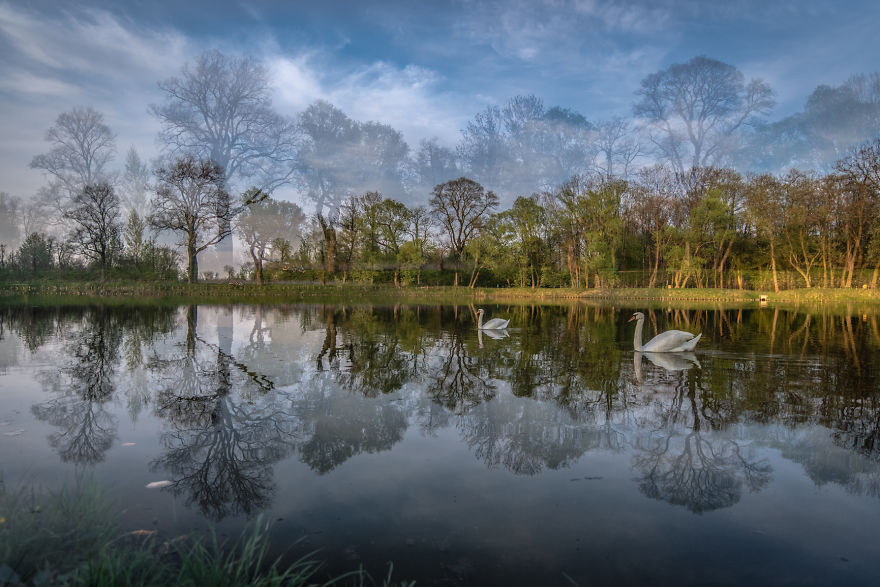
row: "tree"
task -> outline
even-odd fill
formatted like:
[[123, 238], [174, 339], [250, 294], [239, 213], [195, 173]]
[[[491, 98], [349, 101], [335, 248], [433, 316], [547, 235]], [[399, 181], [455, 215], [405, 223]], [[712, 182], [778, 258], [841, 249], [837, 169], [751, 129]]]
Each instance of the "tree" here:
[[[582, 257], [582, 266], [585, 285], [589, 287], [589, 275], [594, 274], [596, 286], [600, 285], [602, 274], [617, 268], [617, 250], [620, 244], [622, 232], [621, 211], [621, 201], [628, 185], [621, 180], [605, 181], [602, 177], [590, 178], [575, 176], [558, 189], [556, 197], [564, 209], [564, 216], [576, 243], [575, 248]], [[579, 282], [580, 270], [573, 273], [573, 283]], [[580, 259], [575, 258], [573, 262], [578, 263]]]
[[133, 208], [129, 213], [123, 233], [123, 240], [127, 256], [137, 265], [143, 258], [144, 248], [148, 241], [145, 239], [146, 223]]
[[446, 234], [454, 260], [459, 261], [467, 244], [482, 228], [486, 215], [498, 205], [498, 198], [493, 191], [486, 191], [481, 184], [464, 177], [435, 186], [430, 203], [431, 211]]
[[[276, 248], [283, 243], [287, 243], [288, 249], [290, 240], [298, 238], [305, 217], [300, 207], [293, 203], [266, 198], [249, 206], [238, 219], [236, 229], [239, 236], [248, 247], [248, 251], [254, 264], [256, 282], [262, 286], [264, 262], [268, 260]], [[244, 195], [246, 199], [254, 199], [255, 191], [251, 190]]]
[[438, 139], [435, 137], [428, 140], [422, 140], [418, 150], [415, 155], [415, 162], [417, 178], [419, 185], [428, 188], [462, 175], [454, 151], [440, 145]]
[[142, 161], [135, 148], [131, 147], [126, 155], [125, 166], [121, 182], [122, 194], [126, 208], [137, 213], [139, 217], [144, 217], [147, 212], [147, 207], [150, 187], [149, 183], [150, 175], [149, 169], [146, 163]]
[[45, 139], [53, 146], [49, 152], [35, 156], [30, 163], [30, 168], [41, 169], [50, 176], [50, 189], [65, 197], [73, 197], [86, 185], [99, 183], [108, 179], [105, 168], [115, 155], [115, 138], [109, 127], [105, 124], [103, 115], [90, 107], [78, 107], [68, 112], [61, 113], [47, 132]]
[[458, 154], [468, 171], [480, 181], [493, 186], [497, 184], [500, 178], [501, 165], [507, 159], [506, 144], [503, 134], [503, 121], [500, 109], [495, 106], [487, 106], [485, 110], [475, 115], [474, 120], [468, 123], [462, 133], [462, 140], [458, 147]]
[[299, 116], [299, 127], [304, 139], [298, 167], [305, 194], [316, 203], [316, 213], [335, 215], [344, 201], [364, 192], [377, 191], [401, 198], [405, 196], [404, 177], [409, 163], [407, 157], [409, 149], [401, 134], [390, 126], [374, 122], [361, 123], [350, 118], [342, 111], [326, 101], [320, 100], [312, 104]]
[[5, 192], [0, 192], [0, 243], [10, 247], [17, 245], [20, 237], [20, 208], [21, 202], [17, 197], [12, 196]]
[[168, 230], [181, 234], [186, 249], [188, 283], [198, 282], [198, 268], [197, 255], [208, 247], [218, 243], [231, 234], [231, 223], [240, 209], [232, 206], [230, 196], [226, 190], [222, 168], [213, 161], [197, 159], [189, 154], [180, 158], [172, 166], [159, 168], [156, 173], [158, 183], [155, 196], [152, 201], [152, 211], [148, 217], [149, 224], [158, 230]]
[[676, 180], [674, 172], [667, 167], [660, 164], [642, 169], [639, 173], [639, 180], [632, 193], [633, 201], [629, 209], [631, 216], [652, 246], [649, 265], [651, 269], [648, 287], [654, 287], [658, 278], [660, 265], [674, 235], [672, 219], [680, 205], [676, 200]]
[[594, 147], [598, 155], [596, 166], [599, 172], [603, 174], [609, 180], [617, 176], [626, 178], [634, 161], [642, 154], [642, 147], [638, 140], [629, 120], [617, 117], [597, 122]]
[[[859, 147], [849, 156], [838, 162], [836, 166], [844, 181], [843, 231], [846, 239], [846, 249], [845, 260], [847, 276], [845, 282], [845, 287], [851, 287], [856, 263], [864, 251], [866, 238], [878, 222], [877, 218], [880, 207], [880, 138]], [[872, 283], [876, 288], [877, 275], [880, 270], [880, 259], [878, 259]]]
[[112, 186], [107, 183], [87, 184], [73, 199], [71, 207], [63, 216], [74, 223], [71, 239], [82, 255], [98, 263], [101, 273], [101, 281], [105, 279], [105, 272], [111, 261], [113, 253], [121, 249], [119, 220], [120, 208], [120, 201]]
[[36, 232], [33, 232], [28, 235], [15, 253], [16, 262], [22, 270], [34, 272], [44, 269], [51, 269], [54, 265], [54, 254], [55, 244], [52, 238]]
[[642, 80], [641, 87], [636, 93], [640, 98], [634, 107], [634, 112], [653, 132], [651, 139], [662, 156], [669, 161], [681, 173], [688, 167], [708, 166], [719, 162], [733, 150], [735, 134], [755, 116], [767, 112], [774, 105], [773, 92], [766, 83], [757, 78], [745, 83], [743, 74], [733, 66], [704, 56], [698, 56], [683, 64], [673, 64], [669, 68], [649, 75]]
[[513, 238], [503, 240], [512, 240], [513, 250], [519, 267], [520, 275], [519, 286], [525, 286], [528, 280], [533, 288], [538, 287], [541, 279], [541, 270], [548, 256], [546, 240], [545, 236], [548, 224], [546, 210], [539, 204], [537, 196], [527, 197], [520, 196], [516, 199], [511, 209], [498, 215], [501, 221], [509, 231]]
[[161, 138], [175, 154], [188, 154], [201, 159], [209, 159], [221, 168], [224, 180], [228, 183], [236, 179], [254, 179], [261, 189], [268, 191], [290, 180], [297, 143], [296, 127], [293, 121], [278, 114], [272, 108], [268, 69], [250, 56], [231, 57], [212, 49], [200, 55], [193, 66], [184, 65], [180, 77], [172, 77], [157, 84], [167, 100], [161, 105], [152, 105], [150, 109], [162, 125]]
[[769, 242], [770, 250], [770, 262], [775, 293], [779, 291], [776, 258], [776, 244], [782, 233], [784, 204], [783, 200], [784, 188], [778, 179], [768, 174], [753, 177], [748, 181], [745, 193], [748, 216], [757, 236], [765, 239]]

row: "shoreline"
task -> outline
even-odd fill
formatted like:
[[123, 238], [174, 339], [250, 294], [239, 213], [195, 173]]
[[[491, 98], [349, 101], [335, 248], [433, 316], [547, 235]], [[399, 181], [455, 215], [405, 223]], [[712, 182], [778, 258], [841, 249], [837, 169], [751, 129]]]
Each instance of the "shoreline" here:
[[421, 299], [434, 302], [447, 300], [454, 301], [513, 303], [542, 303], [603, 302], [619, 303], [638, 302], [689, 302], [777, 304], [799, 304], [880, 303], [880, 291], [871, 289], [808, 288], [784, 290], [779, 292], [750, 290], [703, 288], [669, 289], [663, 288], [612, 288], [587, 290], [567, 288], [542, 289], [520, 288], [475, 288], [444, 286], [408, 286], [400, 288], [385, 284], [332, 283], [324, 285], [317, 283], [272, 283], [261, 285], [245, 282], [229, 282], [188, 284], [184, 283], [114, 283], [74, 282], [68, 283], [27, 282], [0, 284], [0, 301], [10, 301], [14, 299], [44, 298], [103, 299], [116, 301], [129, 300], [157, 300], [168, 301], [192, 299], [231, 302], [262, 301], [289, 301], [306, 302], [316, 298], [331, 300], [341, 298], [347, 301], [415, 301]]

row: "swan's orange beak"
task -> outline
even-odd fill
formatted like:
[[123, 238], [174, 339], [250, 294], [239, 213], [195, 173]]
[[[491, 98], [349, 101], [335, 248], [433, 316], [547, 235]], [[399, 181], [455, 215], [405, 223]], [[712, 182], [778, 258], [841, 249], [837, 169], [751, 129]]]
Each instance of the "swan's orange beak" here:
[[632, 322], [632, 321], [636, 320], [636, 315], [633, 315], [628, 321], [628, 322]]

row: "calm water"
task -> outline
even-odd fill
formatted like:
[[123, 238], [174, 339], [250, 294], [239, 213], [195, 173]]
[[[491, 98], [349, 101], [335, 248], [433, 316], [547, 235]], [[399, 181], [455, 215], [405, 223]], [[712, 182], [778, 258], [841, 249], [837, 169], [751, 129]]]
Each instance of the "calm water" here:
[[[812, 311], [765, 308], [647, 310], [646, 335], [673, 327], [704, 333], [695, 354], [643, 356], [632, 351], [631, 307], [486, 306], [488, 317], [512, 318], [506, 338], [478, 336], [469, 307], [336, 305], [132, 307], [0, 305], [0, 471], [6, 484], [30, 483], [50, 487], [68, 484], [83, 470], [90, 473], [124, 504], [126, 529], [156, 527], [167, 537], [212, 523], [229, 534], [262, 511], [274, 521], [273, 548], [293, 558], [318, 548], [330, 574], [364, 566], [378, 578], [393, 560], [395, 577], [433, 584], [629, 584], [876, 584], [880, 565], [880, 326], [878, 308]], [[168, 487], [148, 490], [147, 483], [168, 480]]]

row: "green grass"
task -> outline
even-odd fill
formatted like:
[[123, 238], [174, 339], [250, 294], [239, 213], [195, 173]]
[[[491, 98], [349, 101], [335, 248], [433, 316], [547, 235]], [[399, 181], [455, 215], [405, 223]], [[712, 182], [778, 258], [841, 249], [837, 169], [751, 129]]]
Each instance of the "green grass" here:
[[270, 526], [258, 517], [233, 541], [220, 541], [213, 529], [205, 534], [163, 538], [154, 530], [122, 531], [119, 522], [121, 511], [93, 481], [78, 479], [75, 486], [52, 492], [25, 487], [10, 492], [0, 480], [0, 585], [45, 584], [107, 586], [129, 585], [138, 586], [168, 585], [233, 587], [246, 585], [259, 587], [321, 585], [411, 585], [406, 582], [394, 583], [390, 566], [387, 576], [377, 582], [360, 568], [326, 580], [322, 575], [322, 563], [311, 553], [291, 563], [268, 559]]

